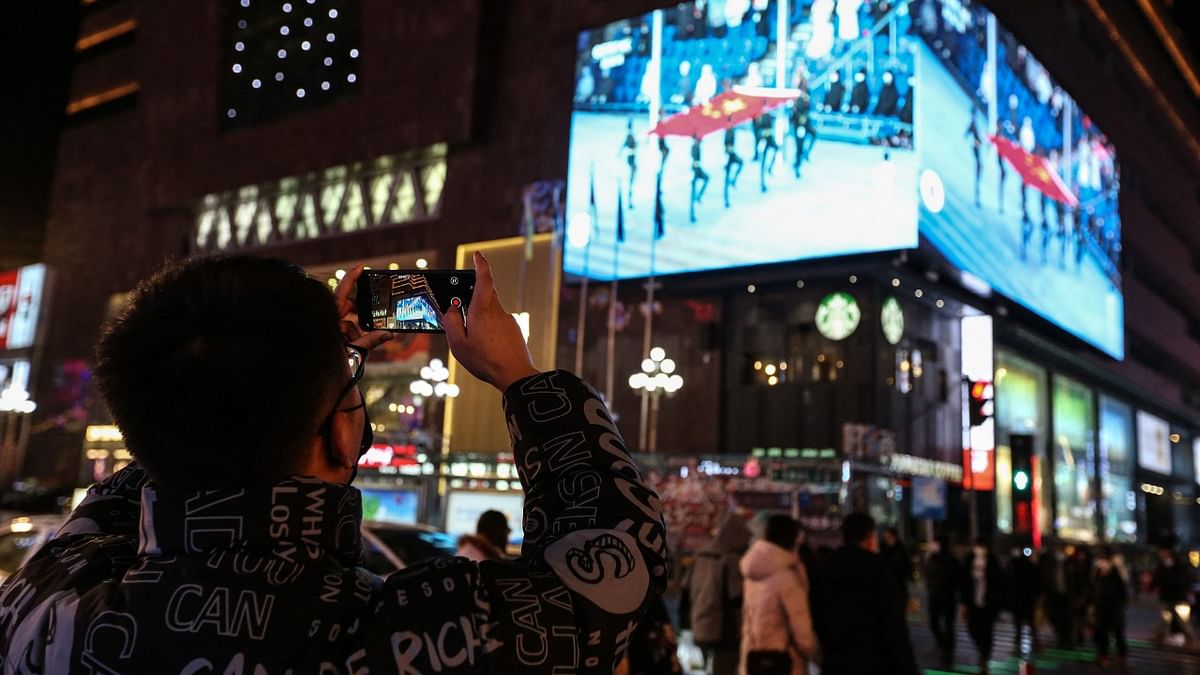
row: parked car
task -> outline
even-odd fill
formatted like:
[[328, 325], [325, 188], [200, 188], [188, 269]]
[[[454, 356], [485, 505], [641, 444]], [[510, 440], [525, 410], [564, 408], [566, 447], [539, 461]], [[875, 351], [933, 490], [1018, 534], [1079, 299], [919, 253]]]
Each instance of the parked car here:
[[36, 515], [32, 516], [16, 516], [4, 522], [0, 529], [0, 582], [11, 575], [33, 556], [44, 544], [52, 539], [65, 520], [65, 516], [57, 515]]
[[[448, 534], [421, 525], [400, 525], [376, 522], [365, 522], [362, 528], [365, 566], [377, 574], [384, 576], [430, 558], [455, 556], [456, 540]], [[53, 515], [13, 516], [0, 527], [0, 582], [14, 573], [54, 536], [65, 520], [65, 516]]]
[[450, 535], [422, 525], [402, 525], [368, 521], [363, 524], [364, 565], [373, 572], [382, 576], [398, 571], [427, 559], [454, 556], [457, 549], [456, 540]]

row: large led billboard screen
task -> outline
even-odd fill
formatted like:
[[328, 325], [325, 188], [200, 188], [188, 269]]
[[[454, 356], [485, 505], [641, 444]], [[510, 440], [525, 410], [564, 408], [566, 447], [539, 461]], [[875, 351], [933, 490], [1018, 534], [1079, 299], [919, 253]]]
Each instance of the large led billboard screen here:
[[[636, 277], [914, 247], [917, 243], [917, 163], [913, 145], [910, 91], [913, 63], [912, 36], [899, 35], [887, 54], [874, 59], [879, 68], [828, 68], [843, 45], [832, 25], [833, 1], [793, 5], [782, 19], [776, 2], [690, 2], [583, 32], [579, 37], [567, 188], [568, 238], [565, 259], [566, 271], [600, 279]], [[842, 18], [840, 32], [855, 36], [871, 22], [865, 3], [861, 11]], [[790, 36], [813, 34], [800, 42]]]
[[909, 248], [926, 244], [978, 281], [1118, 359], [1123, 356], [1123, 302], [1120, 287], [1119, 169], [1112, 144], [1038, 61], [974, 0], [919, 0], [912, 3], [817, 0], [728, 0], [686, 3], [582, 32], [578, 38], [568, 171], [566, 272], [598, 279], [628, 278]]
[[1036, 59], [977, 2], [966, 0], [926, 0], [912, 4], [911, 30], [921, 37], [916, 52], [919, 77], [916, 124], [921, 172], [920, 234], [959, 268], [984, 281], [997, 292], [1025, 306], [1118, 359], [1124, 355], [1123, 301], [1120, 280], [1119, 170], [1113, 145]]

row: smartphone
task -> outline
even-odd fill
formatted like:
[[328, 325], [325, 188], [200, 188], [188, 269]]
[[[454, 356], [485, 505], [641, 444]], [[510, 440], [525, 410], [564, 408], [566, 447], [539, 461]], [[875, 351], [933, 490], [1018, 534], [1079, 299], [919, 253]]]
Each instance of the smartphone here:
[[363, 271], [357, 282], [357, 306], [361, 328], [365, 330], [384, 330], [398, 332], [434, 333], [445, 331], [439, 319], [439, 313], [461, 312], [464, 318], [475, 287], [475, 272], [471, 270], [370, 270]]

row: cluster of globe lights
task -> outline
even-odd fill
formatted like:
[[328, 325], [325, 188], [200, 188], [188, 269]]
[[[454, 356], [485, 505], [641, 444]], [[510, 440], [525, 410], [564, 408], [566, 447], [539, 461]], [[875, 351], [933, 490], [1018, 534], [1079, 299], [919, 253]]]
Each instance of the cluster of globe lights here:
[[459, 395], [460, 389], [458, 385], [448, 382], [449, 372], [442, 360], [435, 358], [430, 361], [429, 365], [422, 367], [419, 372], [420, 380], [413, 381], [410, 386], [410, 390], [414, 395], [428, 398], [434, 396], [439, 398], [446, 397], [453, 398]]
[[641, 362], [641, 371], [630, 376], [629, 381], [630, 388], [641, 389], [647, 392], [663, 391], [669, 394], [676, 392], [683, 386], [683, 378], [675, 372], [676, 364], [673, 360], [666, 357], [665, 350], [660, 347], [656, 347], [650, 350], [650, 356]]

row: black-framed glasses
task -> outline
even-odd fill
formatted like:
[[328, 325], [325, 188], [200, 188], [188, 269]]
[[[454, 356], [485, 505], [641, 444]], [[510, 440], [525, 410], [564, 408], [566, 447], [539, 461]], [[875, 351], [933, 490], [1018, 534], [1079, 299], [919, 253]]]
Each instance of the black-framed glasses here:
[[364, 375], [368, 352], [366, 348], [350, 343], [346, 343], [347, 362], [351, 379], [348, 385], [345, 393], [348, 393], [349, 388], [360, 382]]

